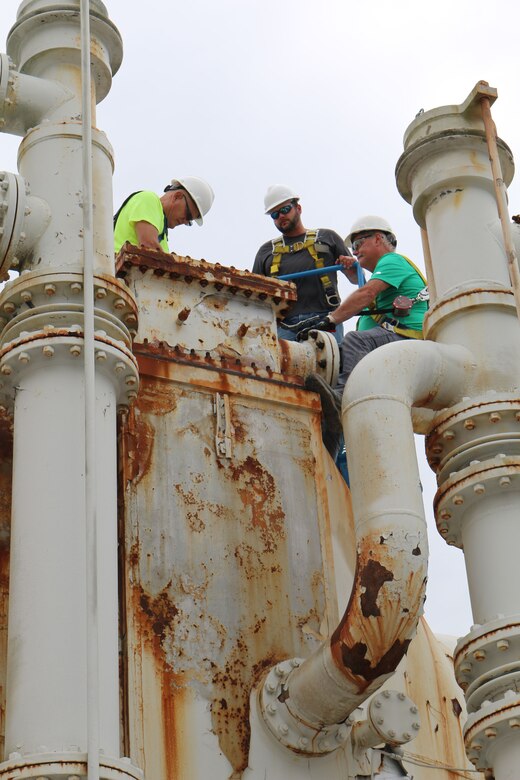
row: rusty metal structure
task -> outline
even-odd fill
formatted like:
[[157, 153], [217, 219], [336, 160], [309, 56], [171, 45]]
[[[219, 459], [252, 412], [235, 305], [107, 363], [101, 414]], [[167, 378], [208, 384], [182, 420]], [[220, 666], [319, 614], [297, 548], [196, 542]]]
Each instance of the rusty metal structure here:
[[[92, 115], [122, 61], [122, 41], [101, 0], [23, 0], [0, 59], [0, 130], [21, 136], [18, 173], [0, 172], [0, 275], [17, 272], [0, 291], [0, 733], [3, 743], [0, 779], [216, 780], [338, 780], [479, 777], [513, 780], [519, 762], [518, 617], [515, 551], [518, 486], [519, 292], [515, 237], [506, 218], [504, 189], [514, 175], [511, 150], [494, 136], [489, 109], [497, 93], [480, 82], [464, 103], [423, 113], [409, 126], [396, 172], [398, 187], [422, 229], [432, 303], [425, 325], [426, 341], [391, 344], [365, 357], [349, 379], [343, 401], [344, 438], [357, 445], [349, 461], [351, 493], [322, 445], [320, 398], [305, 389], [305, 376], [318, 372], [334, 385], [339, 366], [337, 342], [326, 332], [305, 343], [278, 341], [275, 323], [295, 298], [295, 286], [216, 264], [125, 246], [115, 260], [112, 250], [112, 150]], [[426, 432], [427, 453], [439, 485], [434, 507], [439, 533], [465, 552], [475, 624], [453, 651], [430, 632], [422, 617], [429, 551], [413, 434]]]

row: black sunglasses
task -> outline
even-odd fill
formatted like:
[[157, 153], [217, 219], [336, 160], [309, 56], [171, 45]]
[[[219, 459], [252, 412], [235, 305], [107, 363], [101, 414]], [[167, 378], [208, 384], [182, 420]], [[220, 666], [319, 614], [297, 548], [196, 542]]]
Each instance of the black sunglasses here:
[[295, 205], [295, 201], [290, 203], [274, 211], [270, 212], [270, 215], [273, 220], [277, 220], [280, 215], [285, 215], [289, 213]]

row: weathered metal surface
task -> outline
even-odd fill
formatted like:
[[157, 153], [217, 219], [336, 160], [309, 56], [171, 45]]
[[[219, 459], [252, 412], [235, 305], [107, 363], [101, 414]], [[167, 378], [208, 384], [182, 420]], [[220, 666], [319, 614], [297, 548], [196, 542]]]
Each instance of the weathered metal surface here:
[[8, 602], [9, 594], [9, 562], [11, 511], [12, 463], [12, 449], [13, 445], [12, 428], [12, 418], [6, 414], [5, 409], [0, 408], [0, 749], [2, 756], [4, 752], [5, 738], [5, 705], [6, 683], [7, 633]]
[[[433, 635], [425, 620], [421, 618], [417, 633], [412, 641], [406, 656], [387, 685], [397, 690], [401, 690], [413, 700], [417, 706], [421, 727], [414, 739], [404, 747], [404, 755], [422, 762], [432, 768], [422, 768], [405, 760], [404, 765], [411, 775], [422, 780], [450, 780], [459, 775], [443, 767], [473, 769], [465, 754], [462, 734], [465, 717], [464, 697], [454, 678], [451, 646], [447, 646]], [[461, 776], [466, 776], [462, 770]]]
[[[375, 535], [366, 535], [358, 543], [357, 566], [354, 585], [347, 610], [331, 639], [332, 654], [345, 675], [354, 682], [361, 693], [379, 678], [392, 673], [407, 650], [418, 618], [422, 612], [426, 582], [423, 555], [419, 547], [412, 551], [412, 561], [401, 558], [397, 551], [408, 552], [409, 545], [406, 532], [395, 529], [388, 533], [383, 529]], [[414, 565], [413, 556], [415, 556], [418, 564]]]
[[[329, 535], [327, 510], [321, 499], [324, 493], [317, 397], [289, 385], [233, 375], [169, 361], [139, 357], [143, 383], [137, 406], [130, 414], [122, 439], [125, 540], [125, 600], [127, 635], [129, 746], [132, 757], [144, 766], [147, 778], [188, 777], [198, 748], [186, 738], [185, 725], [202, 718], [197, 726], [215, 735], [220, 749], [236, 774], [247, 768], [249, 745], [249, 691], [267, 669], [284, 658], [308, 654], [331, 630], [323, 571], [332, 565], [322, 540]], [[222, 452], [218, 445], [217, 392], [221, 400], [220, 427], [225, 426], [227, 441]]]
[[276, 316], [282, 316], [296, 296], [294, 285], [199, 260], [146, 251], [127, 245], [125, 251], [119, 255], [119, 272], [139, 299], [140, 319], [136, 343], [155, 345], [164, 344], [191, 352], [202, 357], [236, 360], [245, 365], [252, 365], [265, 370], [280, 372], [280, 359], [276, 329]]

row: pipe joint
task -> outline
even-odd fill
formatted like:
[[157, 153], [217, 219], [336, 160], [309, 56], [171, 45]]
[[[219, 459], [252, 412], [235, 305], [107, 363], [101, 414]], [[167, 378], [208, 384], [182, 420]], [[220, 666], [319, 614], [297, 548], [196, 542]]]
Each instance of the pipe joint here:
[[354, 756], [378, 745], [385, 744], [393, 747], [404, 744], [412, 740], [418, 735], [420, 728], [420, 721], [418, 707], [404, 693], [385, 689], [374, 695], [368, 706], [366, 719], [354, 722], [351, 733], [351, 739]]
[[29, 75], [18, 72], [14, 67], [12, 60], [5, 54], [0, 54], [0, 131], [23, 137], [29, 130], [46, 120], [54, 119], [58, 121], [71, 118], [81, 112], [77, 97], [72, 90], [54, 80]]
[[288, 699], [288, 680], [292, 672], [303, 663], [302, 659], [294, 658], [276, 665], [268, 674], [260, 691], [259, 700], [260, 709], [265, 723], [271, 733], [280, 744], [299, 754], [314, 756], [330, 753], [345, 745], [350, 734], [351, 724], [350, 718], [342, 722], [320, 726], [308, 723], [292, 711]]
[[518, 495], [520, 488], [520, 455], [509, 457], [500, 453], [493, 458], [485, 461], [472, 461], [469, 466], [451, 474], [438, 489], [434, 501], [434, 510], [437, 528], [448, 544], [463, 549], [463, 529], [465, 517], [478, 503], [493, 497], [503, 496], [506, 491]]
[[296, 342], [284, 340], [278, 340], [281, 353], [281, 370], [282, 374], [306, 377], [312, 373], [317, 373], [321, 376], [334, 388], [339, 375], [340, 359], [339, 347], [334, 336], [328, 332], [318, 331], [310, 331], [309, 339], [303, 342]]
[[520, 453], [520, 397], [516, 394], [492, 394], [496, 397], [488, 395], [479, 397], [465, 398], [459, 403], [437, 414], [426, 438], [426, 454], [430, 467], [436, 472], [439, 486], [455, 473], [467, 467], [474, 462], [487, 460], [501, 453], [510, 456]]
[[0, 175], [0, 280], [8, 279], [8, 273], [10, 269], [21, 270], [26, 259], [32, 257], [34, 245], [46, 230], [51, 220], [51, 213], [48, 203], [44, 200], [38, 197], [31, 196], [28, 185], [22, 176], [3, 171]]
[[[88, 774], [87, 757], [86, 753], [72, 752], [39, 753], [35, 755], [23, 755], [15, 752], [10, 754], [9, 759], [0, 764], [0, 780], [6, 780], [15, 776], [18, 780], [36, 780], [43, 777], [52, 780], [70, 780], [70, 778], [86, 778]], [[111, 758], [104, 756], [100, 756], [99, 780], [144, 780], [144, 775], [142, 771], [133, 765], [130, 758]]]
[[464, 728], [464, 741], [469, 761], [480, 771], [491, 770], [496, 766], [497, 757], [511, 741], [511, 737], [517, 743], [520, 726], [520, 693], [514, 689], [508, 689], [503, 696], [495, 701], [485, 700], [479, 710], [469, 715]]
[[482, 626], [478, 625], [473, 626], [469, 634], [459, 640], [455, 649], [454, 660], [455, 675], [458, 683], [465, 693], [468, 713], [476, 713], [485, 701], [495, 701], [504, 696], [509, 689], [519, 690], [520, 686], [520, 614], [506, 617], [498, 617]]
[[[7, 52], [23, 73], [58, 79], [77, 93], [77, 78], [80, 44], [80, 0], [38, 0], [37, 3], [22, 3], [18, 13], [17, 21], [11, 29], [7, 41]], [[90, 51], [93, 84], [95, 89], [97, 103], [101, 102], [110, 90], [112, 78], [119, 68], [122, 60], [122, 41], [118, 30], [108, 17], [105, 5], [99, 0], [90, 0], [90, 24], [92, 41]]]

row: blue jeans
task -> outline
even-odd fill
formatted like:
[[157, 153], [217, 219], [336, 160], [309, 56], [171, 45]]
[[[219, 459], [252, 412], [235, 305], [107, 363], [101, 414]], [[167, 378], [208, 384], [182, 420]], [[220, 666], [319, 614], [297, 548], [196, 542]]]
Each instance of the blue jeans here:
[[[304, 320], [317, 315], [325, 317], [330, 312], [326, 311], [319, 312], [309, 312], [287, 317], [283, 321], [290, 325], [294, 325]], [[297, 332], [284, 328], [282, 323], [279, 323], [277, 329], [278, 337], [286, 340], [293, 341], [297, 341]], [[338, 323], [333, 333], [332, 334], [340, 346], [343, 339], [343, 325]]]

